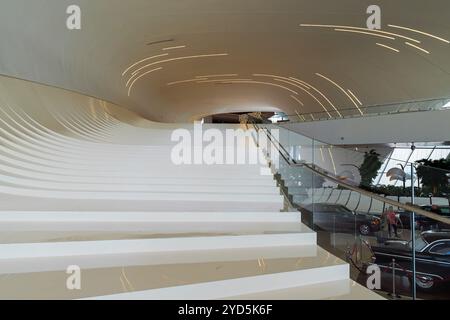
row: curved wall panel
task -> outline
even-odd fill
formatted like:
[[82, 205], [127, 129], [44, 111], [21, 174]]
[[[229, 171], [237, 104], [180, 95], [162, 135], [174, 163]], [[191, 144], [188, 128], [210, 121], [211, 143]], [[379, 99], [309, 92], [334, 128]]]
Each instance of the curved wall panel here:
[[274, 203], [278, 209], [282, 206], [281, 197], [277, 191], [272, 177], [259, 175], [261, 169], [259, 165], [220, 166], [179, 166], [172, 164], [170, 157], [172, 144], [170, 137], [173, 130], [182, 127], [192, 130], [192, 125], [187, 124], [179, 126], [152, 122], [141, 118], [129, 111], [110, 103], [64, 90], [16, 79], [0, 77], [0, 188], [1, 208], [10, 210], [24, 208], [30, 209], [30, 204], [36, 203], [37, 208], [54, 209], [54, 201], [59, 201], [57, 207], [72, 210], [83, 207], [82, 202], [93, 201], [96, 209], [104, 207], [113, 210], [116, 202], [129, 201], [129, 210], [135, 209], [134, 203], [139, 202], [142, 209], [151, 210], [162, 207], [169, 209], [168, 203], [175, 203], [176, 207], [182, 208], [181, 203], [202, 203], [206, 209], [211, 209], [210, 204], [231, 201], [244, 203], [249, 202]]

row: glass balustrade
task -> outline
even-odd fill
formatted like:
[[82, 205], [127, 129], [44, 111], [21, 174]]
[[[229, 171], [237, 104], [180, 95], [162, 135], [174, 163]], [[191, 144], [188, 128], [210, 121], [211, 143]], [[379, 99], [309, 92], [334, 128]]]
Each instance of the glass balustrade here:
[[[385, 194], [375, 194], [372, 185], [363, 185], [357, 169], [364, 161], [364, 153], [328, 145], [273, 124], [252, 124], [260, 134], [254, 136], [261, 139], [261, 131], [271, 143], [270, 147], [260, 143], [291, 209], [302, 211], [302, 222], [317, 232], [318, 244], [339, 258], [347, 261], [350, 265], [352, 279], [390, 299], [450, 299], [450, 216], [448, 200], [445, 196], [448, 191], [447, 171], [423, 166], [423, 172], [416, 172], [418, 166], [412, 168], [412, 177], [425, 179], [441, 178], [441, 183], [436, 185], [434, 192], [441, 192], [439, 197], [422, 197], [420, 191], [423, 186], [413, 179], [414, 193], [410, 183], [405, 185], [405, 193], [401, 195]], [[404, 172], [412, 167], [406, 164]], [[408, 197], [406, 189], [410, 189]]]

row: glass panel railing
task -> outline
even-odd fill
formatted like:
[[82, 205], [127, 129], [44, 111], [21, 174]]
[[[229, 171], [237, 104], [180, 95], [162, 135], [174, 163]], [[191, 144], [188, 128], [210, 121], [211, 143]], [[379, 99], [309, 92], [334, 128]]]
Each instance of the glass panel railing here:
[[[344, 185], [315, 173], [311, 173], [304, 178], [315, 182], [312, 186], [307, 184], [304, 193], [309, 195], [303, 199], [293, 199], [295, 203], [305, 217], [304, 222], [317, 232], [318, 244], [328, 251], [340, 258], [350, 263], [350, 274], [352, 279], [388, 298], [408, 298], [413, 296], [409, 287], [404, 285], [405, 279], [399, 279], [398, 274], [392, 272], [392, 265], [399, 263], [394, 255], [390, 257], [386, 256], [397, 243], [406, 243], [411, 240], [412, 235], [409, 229], [402, 227], [397, 223], [390, 223], [390, 219], [398, 220], [395, 212], [388, 203], [375, 199], [368, 195], [349, 189]], [[406, 270], [413, 270], [411, 261], [402, 262], [402, 267]], [[367, 274], [375, 271], [379, 271], [379, 279], [373, 279]], [[409, 254], [413, 251], [405, 246]]]
[[418, 146], [414, 145], [390, 147], [376, 146], [374, 148], [365, 146], [341, 147], [328, 144], [309, 138], [289, 129], [276, 124], [259, 124], [259, 127], [276, 135], [280, 144], [293, 161], [312, 163], [338, 176], [347, 183], [359, 186], [373, 193], [379, 194], [402, 203], [411, 203], [412, 190], [414, 189], [415, 203], [421, 205], [436, 205], [441, 206], [450, 204], [450, 147], [446, 145], [430, 145]]
[[[419, 298], [428, 299], [441, 299], [450, 297], [450, 292], [448, 280], [450, 276], [450, 216], [448, 205], [433, 206], [429, 204], [412, 206], [412, 203], [421, 204], [418, 197], [401, 198], [392, 196], [382, 196], [360, 188], [361, 182], [357, 177], [342, 174], [342, 162], [336, 160], [345, 156], [349, 163], [351, 156], [362, 156], [356, 152], [349, 153], [271, 124], [259, 124], [255, 127], [264, 133], [275, 147], [267, 148], [262, 151], [269, 159], [280, 186], [292, 207], [302, 211], [302, 222], [317, 232], [319, 246], [350, 263], [352, 279], [388, 298], [403, 299]], [[448, 189], [442, 182], [441, 193]], [[334, 157], [337, 152], [343, 152], [342, 157]], [[437, 250], [431, 250], [435, 244]], [[375, 276], [379, 271], [379, 279]], [[414, 195], [419, 194], [416, 189]]]
[[[420, 299], [450, 299], [450, 207], [447, 205], [425, 205], [420, 208], [448, 219], [448, 222], [442, 221], [429, 216], [425, 216], [417, 213], [413, 214], [410, 210], [400, 210], [398, 214], [404, 225], [411, 226], [411, 221], [414, 226], [415, 243], [409, 245], [415, 248], [414, 259], [416, 296]], [[402, 262], [405, 258], [397, 258]]]

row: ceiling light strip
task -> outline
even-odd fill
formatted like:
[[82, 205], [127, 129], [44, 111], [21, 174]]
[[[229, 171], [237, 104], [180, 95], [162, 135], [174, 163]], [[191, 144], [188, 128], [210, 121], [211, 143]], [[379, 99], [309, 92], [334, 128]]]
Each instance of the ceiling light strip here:
[[146, 68], [157, 64], [175, 61], [190, 59], [202, 58], [211, 57], [228, 56], [228, 53], [220, 53], [216, 54], [210, 54], [196, 55], [179, 57], [168, 59], [157, 61], [143, 66], [136, 70], [132, 73], [134, 75]]
[[[297, 81], [294, 80], [295, 78], [269, 74], [253, 74], [253, 76], [266, 77], [274, 78], [284, 80], [289, 82], [286, 82], [292, 85], [297, 84], [299, 84], [303, 86], [308, 89], [309, 89], [309, 87], [306, 83], [302, 81], [297, 79]], [[280, 81], [282, 80], [278, 80]]]
[[270, 82], [254, 81], [255, 80], [248, 81], [244, 81], [240, 80], [236, 81], [231, 80], [226, 82], [235, 83], [239, 83], [256, 84], [260, 84], [269, 85], [285, 89], [286, 90], [297, 95], [299, 93], [291, 89], [284, 86], [276, 84]]
[[396, 25], [388, 24], [389, 27], [396, 28], [404, 30], [413, 32], [427, 36], [438, 40], [448, 44], [450, 43], [450, 41], [440, 37], [434, 35], [429, 33], [424, 32], [419, 30], [401, 26]]
[[[295, 83], [291, 80], [292, 81], [288, 81], [283, 79], [277, 78], [273, 78], [273, 80], [285, 83], [296, 87], [302, 89], [300, 88], [304, 88], [304, 85], [301, 85], [297, 83]], [[310, 88], [305, 88], [308, 89]]]
[[232, 81], [252, 81], [252, 79], [213, 79], [209, 80], [197, 79], [197, 83], [207, 83], [222, 82], [224, 83]]
[[385, 31], [376, 29], [371, 29], [359, 27], [350, 26], [338, 25], [330, 25], [310, 24], [302, 24], [299, 26], [310, 27], [314, 27], [331, 28], [348, 29], [359, 30], [368, 32], [379, 33], [395, 37], [403, 38], [403, 39], [417, 43], [422, 43], [419, 40], [399, 34]]
[[301, 115], [296, 109], [295, 112], [299, 119], [303, 120], [301, 121], [306, 121], [306, 120], [303, 115]]
[[256, 73], [258, 74], [253, 74], [253, 76], [264, 77], [268, 77], [272, 78], [283, 79], [288, 81], [292, 81], [293, 80], [287, 77], [277, 75], [269, 74], [262, 74]]
[[[283, 82], [294, 86], [300, 89], [305, 92], [321, 105], [324, 110], [328, 115], [331, 119], [332, 117], [331, 115], [325, 106], [315, 96], [306, 90], [304, 89], [310, 89], [310, 86], [311, 87], [323, 97], [333, 108], [340, 117], [342, 117], [342, 115], [332, 102], [319, 90], [314, 87], [308, 83], [305, 82], [299, 79], [292, 77], [286, 77], [277, 75], [269, 74], [253, 74], [253, 76], [268, 77], [270, 77], [277, 81]], [[305, 87], [305, 88], [299, 86], [297, 85], [301, 85]]]
[[380, 43], [376, 43], [376, 45], [383, 47], [398, 53], [399, 52], [400, 52], [399, 50], [394, 48]]
[[[290, 77], [291, 80], [299, 84], [300, 84], [304, 85], [307, 89], [311, 89], [311, 88], [322, 96], [332, 107], [341, 118], [342, 116], [342, 115], [332, 102], [319, 90], [313, 86], [311, 84], [296, 78], [292, 77]], [[324, 109], [330, 117], [332, 117], [331, 116], [326, 108], [324, 108]]]
[[298, 102], [303, 108], [304, 104], [301, 100], [296, 97], [292, 95], [291, 94], [291, 98], [292, 98]]
[[332, 117], [330, 113], [324, 105], [318, 98], [317, 100], [317, 97], [307, 90], [303, 88], [300, 89], [305, 92], [309, 95], [322, 107], [329, 117], [329, 118], [333, 118]]
[[[336, 107], [331, 101], [328, 97], [315, 87], [308, 83], [307, 83], [311, 88], [322, 96], [332, 107], [341, 118], [343, 117], [339, 110]], [[328, 111], [327, 112], [328, 114]]]
[[186, 45], [182, 45], [178, 46], [168, 47], [161, 49], [164, 51], [166, 51], [173, 50], [186, 48]]
[[153, 69], [141, 74], [141, 75], [134, 79], [134, 80], [131, 84], [128, 90], [128, 96], [130, 96], [131, 92], [131, 90], [136, 82], [138, 80], [144, 76], [151, 73], [162, 69], [162, 67], [158, 67], [160, 68]]
[[143, 59], [138, 61], [127, 68], [122, 74], [123, 77], [130, 69], [131, 69], [137, 65], [148, 60], [149, 60], [160, 57], [166, 56], [170, 55], [168, 53], [164, 53], [162, 54], [161, 54], [149, 57]]
[[196, 78], [206, 78], [221, 77], [225, 77], [238, 76], [238, 74], [218, 74], [214, 75], [208, 75], [200, 76], [196, 76]]
[[294, 77], [290, 77], [288, 78], [295, 82], [301, 84], [302, 84], [308, 89], [310, 89], [310, 87], [309, 83], [306, 82]]
[[167, 42], [171, 42], [175, 40], [176, 39], [171, 38], [170, 39], [166, 39], [154, 41], [146, 44], [149, 45], [147, 46], [158, 44]]
[[197, 79], [189, 79], [185, 80], [178, 81], [167, 83], [168, 86], [170, 86], [178, 84], [186, 83], [191, 82], [195, 82], [199, 80]]
[[316, 73], [316, 75], [328, 81], [333, 84], [338, 88], [349, 98], [358, 110], [362, 116], [364, 114], [361, 109], [360, 109], [358, 105], [352, 98], [347, 91], [346, 91], [338, 84], [334, 81], [323, 75], [319, 73]]
[[348, 90], [348, 91], [353, 98], [357, 101], [360, 106], [361, 106], [363, 105], [359, 98], [349, 89]]
[[355, 33], [368, 35], [373, 36], [380, 37], [392, 40], [395, 40], [395, 38], [390, 36], [383, 35], [375, 33], [363, 31], [348, 29], [344, 29], [336, 28], [335, 31], [344, 32]]
[[430, 54], [430, 52], [420, 47], [415, 45], [408, 42], [405, 42], [405, 44], [406, 44], [423, 52], [427, 54]]

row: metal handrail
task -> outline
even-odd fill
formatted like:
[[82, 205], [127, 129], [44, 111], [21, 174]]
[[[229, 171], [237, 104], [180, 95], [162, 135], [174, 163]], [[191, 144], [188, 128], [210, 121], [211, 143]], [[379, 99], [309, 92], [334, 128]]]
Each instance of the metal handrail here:
[[[290, 128], [291, 127], [281, 125], [277, 123], [273, 123], [269, 121], [268, 121], [264, 124], [269, 124], [291, 132], [298, 135], [302, 135], [300, 133]], [[433, 169], [433, 170], [442, 171], [450, 173], [450, 170], [448, 170], [440, 168], [433, 167], [422, 165], [425, 167]], [[331, 146], [334, 148], [338, 148], [342, 150], [346, 149], [338, 146], [333, 146], [323, 141], [317, 140], [317, 139], [315, 140], [326, 145], [325, 147], [327, 146]], [[389, 159], [401, 162], [405, 162], [405, 160], [391, 158]], [[352, 152], [356, 152], [361, 154], [365, 153], [353, 150], [352, 151]], [[414, 162], [406, 161], [406, 164], [410, 164]], [[305, 136], [306, 137], [310, 139], [312, 139], [311, 137]], [[384, 161], [387, 158], [383, 158]], [[298, 123], [296, 122], [290, 122], [293, 123]]]
[[[282, 187], [280, 185], [280, 190], [287, 204], [290, 209], [296, 209], [297, 206], [290, 200], [289, 195], [285, 193]], [[282, 154], [280, 150], [277, 149], [280, 154], [286, 162], [287, 163], [289, 163], [289, 160]], [[253, 137], [253, 139], [257, 147], [260, 147], [259, 143], [255, 137]], [[253, 122], [252, 125], [255, 129], [257, 131], [259, 131], [259, 129]], [[246, 127], [248, 131], [248, 126], [246, 123]], [[268, 138], [270, 139], [269, 136]]]
[[[266, 131], [263, 130], [272, 144], [276, 147], [278, 152], [282, 155], [288, 165], [294, 167], [303, 167], [314, 173], [315, 173], [350, 190], [354, 191], [369, 197], [376, 200], [390, 204], [390, 205], [404, 209], [406, 211], [412, 212], [441, 222], [450, 225], [450, 219], [444, 217], [434, 213], [427, 211], [415, 206], [401, 203], [394, 200], [383, 197], [376, 194], [355, 186], [346, 183], [331, 175], [325, 170], [313, 164], [312, 165], [305, 163], [298, 163], [291, 158], [288, 153], [289, 160], [283, 155], [273, 140], [277, 140], [273, 136], [269, 135]], [[253, 122], [252, 124], [256, 131], [260, 130]], [[276, 141], [280, 147], [282, 145], [277, 141]]]
[[314, 165], [310, 165], [305, 163], [301, 163], [293, 166], [302, 166], [315, 173], [346, 188], [353, 191], [357, 192], [376, 200], [390, 204], [390, 205], [404, 209], [405, 211], [414, 212], [417, 214], [425, 216], [430, 218], [450, 225], [450, 219], [444, 217], [440, 215], [427, 211], [415, 206], [401, 203], [391, 199], [380, 196], [376, 194], [352, 185], [343, 182], [337, 178], [328, 175], [326, 171]]

